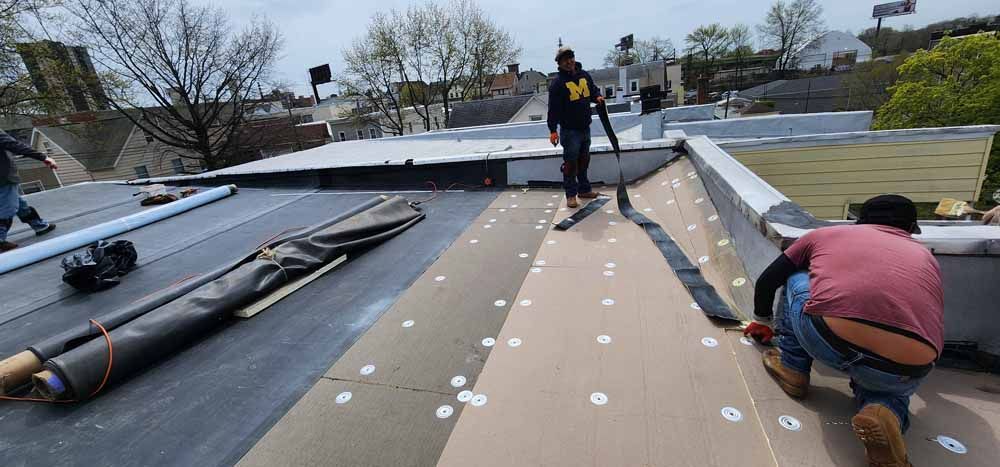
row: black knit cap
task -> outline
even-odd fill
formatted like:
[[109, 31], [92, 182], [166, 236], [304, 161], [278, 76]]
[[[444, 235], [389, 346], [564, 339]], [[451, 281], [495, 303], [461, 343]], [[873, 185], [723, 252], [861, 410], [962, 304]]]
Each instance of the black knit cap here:
[[916, 208], [912, 201], [902, 195], [880, 195], [867, 200], [862, 206], [857, 224], [870, 224], [885, 225], [899, 228], [918, 235], [921, 231], [917, 223], [917, 213]]

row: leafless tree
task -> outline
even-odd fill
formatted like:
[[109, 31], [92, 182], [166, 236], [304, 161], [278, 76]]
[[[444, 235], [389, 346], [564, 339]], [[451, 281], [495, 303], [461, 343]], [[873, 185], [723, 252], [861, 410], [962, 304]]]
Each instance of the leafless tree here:
[[634, 43], [634, 48], [626, 53], [614, 48], [608, 51], [604, 58], [604, 65], [609, 67], [616, 66], [621, 66], [638, 63], [647, 63], [652, 61], [663, 60], [674, 57], [676, 52], [671, 39], [666, 39], [655, 36], [647, 40], [636, 40]]
[[521, 51], [509, 33], [494, 24], [472, 0], [453, 0], [444, 6], [430, 2], [411, 7], [404, 12], [378, 13], [372, 17], [365, 35], [355, 41], [343, 54], [346, 66], [338, 81], [347, 94], [361, 97], [365, 104], [360, 106], [365, 115], [355, 117], [361, 122], [378, 125], [386, 132], [399, 135], [403, 133], [405, 107], [412, 109], [422, 122], [425, 129], [431, 129], [438, 102], [442, 104], [445, 125], [450, 120], [451, 101], [482, 97], [502, 68], [517, 57]]
[[787, 3], [783, 0], [778, 0], [770, 6], [763, 24], [758, 25], [758, 31], [767, 45], [782, 52], [776, 64], [779, 71], [788, 70], [794, 63], [794, 52], [815, 36], [823, 32], [824, 24], [822, 17], [823, 9], [817, 0], [793, 0]]
[[208, 6], [194, 6], [186, 0], [78, 0], [68, 7], [77, 20], [76, 39], [89, 47], [97, 64], [132, 85], [125, 89], [109, 88], [110, 104], [156, 141], [177, 149], [185, 158], [197, 160], [210, 170], [228, 165], [227, 157], [237, 151], [239, 130], [246, 120], [251, 109], [247, 102], [257, 88], [257, 83], [267, 78], [283, 43], [274, 25], [258, 18], [241, 30], [235, 30], [222, 10]]
[[685, 41], [688, 53], [701, 55], [703, 59], [703, 66], [710, 70], [716, 59], [722, 56], [728, 51], [730, 42], [729, 31], [724, 27], [718, 23], [700, 26], [686, 36]]

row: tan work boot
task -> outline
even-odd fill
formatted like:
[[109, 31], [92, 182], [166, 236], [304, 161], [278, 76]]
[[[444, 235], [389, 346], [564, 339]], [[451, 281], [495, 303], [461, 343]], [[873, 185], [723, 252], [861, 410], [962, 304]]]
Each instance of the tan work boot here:
[[858, 439], [864, 444], [869, 467], [912, 467], [908, 460], [905, 445], [898, 418], [889, 408], [880, 404], [871, 404], [866, 406], [852, 418], [852, 427]]
[[809, 375], [784, 367], [781, 362], [780, 355], [780, 351], [776, 349], [768, 349], [763, 353], [762, 358], [764, 366], [767, 371], [776, 381], [783, 391], [791, 397], [800, 399], [806, 397], [809, 384]]
[[579, 198], [590, 199], [594, 199], [598, 197], [599, 193], [597, 192], [591, 191], [586, 193], [582, 193], [578, 194]]
[[578, 201], [576, 196], [569, 196], [571, 197], [567, 197], [567, 206], [570, 208], [577, 208], [579, 205]]

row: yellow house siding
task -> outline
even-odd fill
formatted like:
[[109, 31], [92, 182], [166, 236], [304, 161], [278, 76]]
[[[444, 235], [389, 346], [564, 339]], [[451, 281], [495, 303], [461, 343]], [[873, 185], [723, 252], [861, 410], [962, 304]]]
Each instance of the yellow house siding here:
[[734, 157], [789, 198], [819, 218], [832, 219], [844, 218], [847, 204], [860, 203], [876, 194], [899, 193], [917, 202], [936, 202], [945, 197], [967, 200], [977, 199], [981, 186], [992, 138], [981, 139], [883, 143], [758, 150], [754, 147], [726, 148]]
[[[133, 179], [137, 177], [135, 167], [145, 166], [150, 177], [157, 177], [174, 175], [172, 160], [182, 158], [178, 155], [181, 150], [164, 145], [157, 141], [147, 142], [141, 129], [135, 128], [124, 146], [113, 173], [113, 178], [121, 180]], [[192, 169], [197, 168], [197, 161], [182, 159], [184, 165]]]

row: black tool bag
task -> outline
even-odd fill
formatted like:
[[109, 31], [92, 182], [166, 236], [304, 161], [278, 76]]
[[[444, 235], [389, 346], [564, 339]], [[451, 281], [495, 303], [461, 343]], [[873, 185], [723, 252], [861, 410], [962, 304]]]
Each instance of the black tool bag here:
[[63, 258], [62, 266], [65, 271], [62, 278], [64, 282], [81, 291], [94, 292], [106, 289], [116, 285], [120, 282], [119, 277], [125, 275], [135, 266], [137, 259], [137, 253], [131, 241], [121, 240], [110, 242], [101, 240], [87, 248], [85, 252], [79, 253]]

